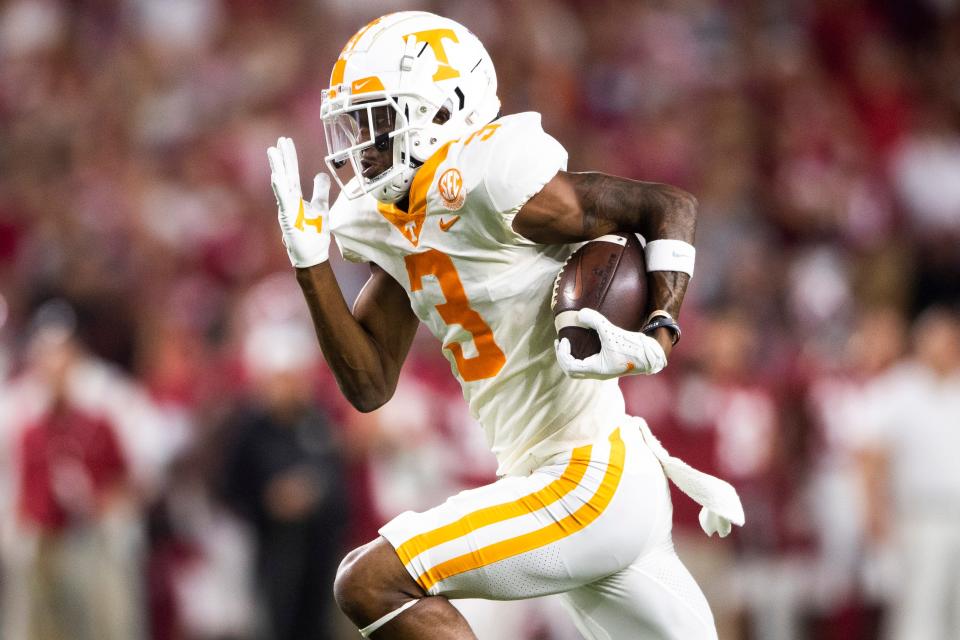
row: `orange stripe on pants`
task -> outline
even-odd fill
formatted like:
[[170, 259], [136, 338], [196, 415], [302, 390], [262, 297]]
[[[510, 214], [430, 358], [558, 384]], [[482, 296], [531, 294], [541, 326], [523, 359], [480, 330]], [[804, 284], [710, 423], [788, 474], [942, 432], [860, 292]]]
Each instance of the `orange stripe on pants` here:
[[618, 428], [610, 435], [611, 451], [604, 478], [589, 502], [561, 520], [529, 533], [484, 547], [441, 563], [420, 575], [417, 581], [426, 591], [442, 580], [548, 545], [583, 529], [596, 520], [608, 506], [619, 484], [625, 459], [625, 447]]
[[482, 527], [534, 512], [561, 499], [576, 488], [585, 474], [591, 458], [592, 446], [584, 446], [574, 450], [570, 460], [562, 476], [538, 491], [512, 502], [495, 505], [472, 512], [454, 522], [417, 536], [397, 547], [397, 553], [405, 566], [417, 555], [439, 545], [463, 536]]

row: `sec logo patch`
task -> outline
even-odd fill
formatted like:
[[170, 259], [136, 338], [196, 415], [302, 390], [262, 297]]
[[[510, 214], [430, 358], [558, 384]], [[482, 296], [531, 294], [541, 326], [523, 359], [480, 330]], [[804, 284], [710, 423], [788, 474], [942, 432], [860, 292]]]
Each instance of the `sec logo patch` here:
[[443, 172], [438, 181], [438, 191], [441, 197], [441, 203], [443, 207], [451, 211], [460, 209], [463, 205], [465, 200], [465, 193], [462, 174], [455, 168], [450, 168]]

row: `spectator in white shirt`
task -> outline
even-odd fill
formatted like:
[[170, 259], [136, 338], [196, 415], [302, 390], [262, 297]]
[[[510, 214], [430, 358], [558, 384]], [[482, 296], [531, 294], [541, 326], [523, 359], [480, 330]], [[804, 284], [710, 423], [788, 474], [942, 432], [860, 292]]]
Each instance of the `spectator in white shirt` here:
[[896, 552], [899, 569], [888, 636], [895, 640], [943, 640], [960, 638], [960, 519], [960, 313], [941, 308], [933, 308], [921, 316], [914, 328], [914, 356], [871, 385], [869, 408], [864, 414], [864, 467], [868, 490], [868, 515], [871, 533], [877, 541], [889, 540]]

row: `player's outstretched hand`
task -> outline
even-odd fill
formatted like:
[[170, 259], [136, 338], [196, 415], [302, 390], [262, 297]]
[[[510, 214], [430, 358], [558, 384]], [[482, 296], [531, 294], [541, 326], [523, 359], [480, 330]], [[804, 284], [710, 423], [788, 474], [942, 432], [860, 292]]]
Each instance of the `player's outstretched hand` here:
[[313, 197], [309, 202], [303, 201], [296, 152], [293, 141], [289, 138], [280, 137], [276, 147], [270, 146], [267, 151], [271, 174], [271, 183], [278, 205], [278, 218], [282, 233], [282, 238], [293, 267], [307, 267], [326, 262], [329, 256], [330, 231], [327, 219], [330, 179], [325, 172], [315, 175]]
[[563, 339], [556, 342], [555, 347], [559, 365], [568, 376], [575, 378], [610, 379], [626, 375], [647, 374], [654, 374], [662, 370], [667, 364], [666, 354], [657, 340], [640, 332], [627, 331], [614, 325], [598, 312], [592, 309], [584, 308], [579, 311], [577, 318], [581, 324], [598, 332], [602, 349], [597, 353], [581, 360], [572, 356], [569, 340]]

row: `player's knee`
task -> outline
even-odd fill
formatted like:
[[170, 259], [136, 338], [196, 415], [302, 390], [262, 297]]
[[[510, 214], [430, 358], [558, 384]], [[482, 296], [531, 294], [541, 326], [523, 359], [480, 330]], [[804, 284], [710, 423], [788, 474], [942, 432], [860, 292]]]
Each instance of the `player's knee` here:
[[403, 568], [392, 548], [381, 538], [350, 552], [341, 563], [334, 582], [334, 596], [339, 607], [357, 626], [364, 626], [397, 608], [413, 597], [420, 597], [418, 593], [411, 593], [410, 585], [417, 587]]
[[369, 580], [369, 573], [364, 566], [363, 555], [367, 545], [353, 550], [347, 554], [338, 568], [334, 583], [334, 596], [341, 611], [356, 623], [363, 624], [364, 620], [357, 621], [363, 612], [363, 604], [371, 600], [373, 587]]

